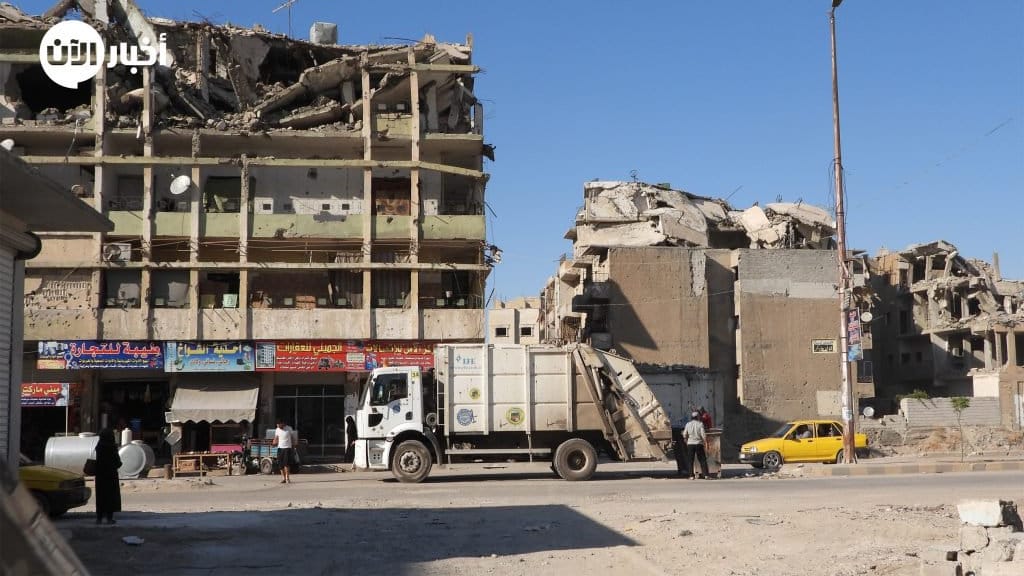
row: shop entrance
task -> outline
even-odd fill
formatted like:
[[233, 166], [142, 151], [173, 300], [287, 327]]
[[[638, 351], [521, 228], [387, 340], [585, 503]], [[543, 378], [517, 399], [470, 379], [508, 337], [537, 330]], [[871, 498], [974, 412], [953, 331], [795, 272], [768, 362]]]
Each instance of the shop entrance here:
[[100, 428], [111, 427], [119, 430], [125, 427], [132, 428], [133, 439], [146, 441], [157, 454], [166, 453], [166, 447], [162, 440], [162, 429], [165, 425], [164, 416], [169, 398], [169, 387], [166, 381], [110, 381], [102, 383], [100, 394]]
[[308, 455], [321, 457], [330, 456], [343, 457], [345, 450], [345, 388], [343, 384], [327, 384], [323, 385], [284, 385], [275, 387], [274, 398], [275, 417], [281, 418], [299, 432], [300, 438], [308, 440]]

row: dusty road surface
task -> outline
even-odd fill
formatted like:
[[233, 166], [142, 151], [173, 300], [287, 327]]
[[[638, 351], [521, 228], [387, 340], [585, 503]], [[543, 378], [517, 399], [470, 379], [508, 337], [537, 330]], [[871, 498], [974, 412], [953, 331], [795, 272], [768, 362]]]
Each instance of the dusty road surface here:
[[[56, 522], [93, 574], [144, 575], [302, 574], [399, 575], [575, 575], [626, 574], [632, 576], [690, 574], [721, 575], [918, 575], [917, 551], [933, 543], [956, 542], [958, 525], [954, 504], [961, 497], [991, 497], [1024, 501], [1024, 477], [1019, 472], [818, 478], [743, 477], [706, 481], [676, 479], [667, 465], [602, 465], [595, 481], [574, 484], [554, 478], [545, 465], [517, 464], [498, 469], [468, 464], [433, 476], [423, 485], [402, 485], [383, 474], [324, 473], [295, 475], [294, 484], [282, 485], [270, 476], [218, 477], [211, 486], [194, 479], [133, 481], [122, 487], [125, 510], [116, 526], [96, 526], [87, 507]], [[146, 543], [132, 547], [121, 540], [126, 536], [140, 536]]]

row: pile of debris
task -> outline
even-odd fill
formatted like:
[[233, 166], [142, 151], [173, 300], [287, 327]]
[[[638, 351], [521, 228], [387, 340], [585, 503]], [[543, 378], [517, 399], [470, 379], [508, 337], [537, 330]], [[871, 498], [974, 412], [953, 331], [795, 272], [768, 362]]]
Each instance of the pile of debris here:
[[661, 245], [716, 248], [788, 248], [833, 249], [836, 223], [827, 211], [819, 207], [802, 203], [770, 203], [763, 208], [756, 204], [745, 210], [736, 210], [724, 200], [699, 196], [661, 184], [655, 185], [639, 182], [594, 181], [584, 184], [585, 206], [578, 212], [573, 232], [578, 252], [590, 246], [656, 246]]
[[928, 300], [937, 304], [934, 314], [930, 315], [930, 328], [951, 331], [970, 329], [974, 332], [984, 332], [996, 326], [1012, 326], [1024, 323], [1024, 282], [1006, 280], [1002, 278], [997, 265], [974, 259], [966, 259], [961, 256], [956, 246], [946, 241], [939, 240], [925, 244], [915, 244], [896, 254], [908, 265], [911, 281], [907, 287], [911, 292], [926, 294]]
[[959, 545], [933, 546], [921, 553], [920, 575], [925, 576], [1017, 576], [1024, 573], [1024, 530], [1014, 502], [995, 500], [968, 500], [959, 503], [957, 507], [961, 523]]
[[[413, 45], [349, 46], [335, 44], [336, 34], [312, 34], [316, 42], [298, 40], [269, 32], [258, 25], [250, 29], [204, 22], [179, 22], [167, 19], [146, 17], [131, 0], [109, 0], [110, 15], [102, 0], [62, 0], [40, 17], [29, 16], [7, 4], [0, 5], [0, 34], [10, 35], [47, 29], [72, 10], [78, 10], [82, 19], [98, 30], [108, 47], [123, 42], [159, 45], [163, 38], [168, 65], [157, 65], [151, 89], [156, 126], [249, 131], [304, 129], [361, 131], [364, 100], [372, 96], [376, 112], [410, 117], [409, 84], [411, 70], [420, 65], [462, 65], [453, 72], [433, 70], [421, 72], [419, 83], [429, 109], [423, 128], [433, 132], [470, 133], [478, 100], [474, 97], [471, 36], [465, 44], [439, 43], [429, 34]], [[106, 122], [117, 127], [138, 127], [145, 93], [142, 75], [121, 64], [106, 71]], [[29, 86], [5, 88], [0, 80], [0, 117], [11, 115], [16, 123], [67, 123], [79, 119], [68, 110], [32, 110], [21, 101], [21, 94], [36, 90]], [[14, 64], [9, 76], [16, 76], [34, 64]], [[369, 93], [363, 93], [362, 70], [370, 71]]]

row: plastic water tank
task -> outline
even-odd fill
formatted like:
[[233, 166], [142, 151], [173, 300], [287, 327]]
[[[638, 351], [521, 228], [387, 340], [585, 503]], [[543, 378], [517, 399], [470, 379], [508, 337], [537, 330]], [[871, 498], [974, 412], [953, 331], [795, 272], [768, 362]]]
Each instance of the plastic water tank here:
[[45, 447], [44, 464], [51, 467], [82, 474], [86, 460], [92, 455], [99, 438], [95, 433], [82, 433], [77, 436], [57, 436], [49, 438]]
[[148, 444], [141, 440], [133, 440], [132, 443], [133, 445], [137, 445], [143, 448], [146, 456], [146, 463], [145, 470], [147, 471], [152, 468], [155, 464], [155, 453], [151, 447]]
[[137, 444], [133, 443], [121, 447], [119, 451], [119, 456], [122, 464], [119, 470], [119, 477], [123, 479], [138, 478], [143, 472], [147, 470], [147, 456], [143, 447]]

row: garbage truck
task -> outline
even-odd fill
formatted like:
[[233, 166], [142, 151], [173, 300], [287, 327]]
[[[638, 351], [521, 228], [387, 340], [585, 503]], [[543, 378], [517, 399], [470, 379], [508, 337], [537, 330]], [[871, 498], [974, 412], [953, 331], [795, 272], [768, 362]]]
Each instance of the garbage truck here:
[[427, 478], [433, 466], [480, 460], [551, 461], [553, 470], [566, 481], [589, 480], [597, 468], [599, 452], [619, 461], [666, 460], [672, 437], [670, 418], [630, 360], [580, 343], [567, 346], [533, 345], [443, 344], [435, 346], [433, 368], [383, 367], [372, 370], [363, 389], [356, 415], [358, 438], [355, 443], [354, 468], [368, 470], [389, 470], [400, 482], [417, 483]]

